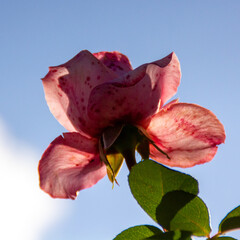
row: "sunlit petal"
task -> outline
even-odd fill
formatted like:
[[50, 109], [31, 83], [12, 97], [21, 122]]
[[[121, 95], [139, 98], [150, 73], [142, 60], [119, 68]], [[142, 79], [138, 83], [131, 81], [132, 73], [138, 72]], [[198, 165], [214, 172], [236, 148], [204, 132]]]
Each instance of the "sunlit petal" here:
[[217, 146], [225, 141], [225, 134], [223, 126], [212, 112], [197, 105], [184, 103], [177, 103], [169, 106], [169, 108], [164, 109], [154, 116], [146, 131], [149, 136], [161, 150], [167, 153], [170, 158], [170, 160], [153, 146], [150, 146], [150, 155], [155, 160], [170, 166], [185, 167], [189, 167], [210, 161], [214, 156], [217, 150]]
[[81, 52], [72, 59], [66, 63], [56, 67], [50, 67], [48, 74], [42, 79], [45, 93], [45, 98], [52, 113], [61, 124], [69, 131], [77, 131], [85, 134], [90, 136], [95, 129], [90, 127], [95, 124], [88, 118], [87, 111], [88, 99], [91, 91], [94, 87], [105, 82], [107, 82], [117, 77], [117, 76], [112, 70], [108, 68], [89, 52], [85, 50]]
[[55, 198], [69, 198], [74, 199], [78, 191], [92, 186], [95, 184], [106, 175], [106, 166], [101, 162], [99, 157], [97, 139], [89, 139], [84, 137], [77, 133], [64, 133], [63, 135], [56, 138], [49, 146], [43, 155], [39, 163], [40, 185], [41, 188]]

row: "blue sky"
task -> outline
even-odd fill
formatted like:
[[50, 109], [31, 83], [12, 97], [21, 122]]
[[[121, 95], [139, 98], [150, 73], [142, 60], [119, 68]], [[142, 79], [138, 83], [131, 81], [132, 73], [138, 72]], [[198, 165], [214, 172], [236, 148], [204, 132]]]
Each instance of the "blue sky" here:
[[[213, 161], [207, 164], [183, 170], [199, 180], [201, 196], [210, 209], [213, 229], [215, 233], [218, 224], [228, 211], [240, 204], [239, 184], [240, 180], [239, 142], [240, 128], [239, 122], [240, 114], [239, 102], [240, 76], [239, 58], [240, 48], [240, 4], [239, 0], [183, 1], [132, 0], [112, 1], [76, 1], [72, 0], [66, 1], [2, 0], [0, 10], [0, 38], [1, 54], [0, 63], [1, 75], [0, 118], [0, 155], [3, 166], [0, 171], [1, 185], [1, 210], [4, 223], [3, 239], [47, 240], [52, 239], [62, 240], [66, 239], [103, 240], [111, 239], [118, 233], [128, 227], [140, 224], [155, 224], [136, 203], [129, 191], [127, 180], [128, 171], [124, 165], [118, 177], [119, 187], [112, 188], [111, 183], [105, 178], [92, 188], [81, 192], [76, 200], [54, 200], [39, 190], [37, 180], [37, 163], [48, 144], [65, 130], [54, 118], [49, 111], [46, 103], [40, 78], [44, 77], [48, 70], [48, 66], [58, 65], [65, 62], [85, 48], [92, 52], [117, 50], [127, 55], [132, 63], [133, 67], [161, 58], [173, 51], [178, 55], [181, 64], [182, 78], [177, 95], [182, 102], [196, 103], [213, 111], [225, 126], [227, 138], [225, 144], [220, 146], [217, 154]], [[236, 231], [232, 236], [239, 237], [240, 231]]]

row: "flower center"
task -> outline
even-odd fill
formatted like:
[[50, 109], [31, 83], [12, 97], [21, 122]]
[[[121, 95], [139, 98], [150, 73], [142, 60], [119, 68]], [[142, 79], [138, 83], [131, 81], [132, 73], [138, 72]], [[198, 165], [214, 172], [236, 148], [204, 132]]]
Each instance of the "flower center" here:
[[135, 126], [127, 124], [120, 124], [113, 127], [109, 127], [103, 131], [103, 133], [99, 141], [99, 147], [100, 157], [102, 161], [106, 164], [110, 181], [112, 182], [116, 181], [115, 178], [121, 167], [124, 158], [126, 162], [129, 172], [136, 163], [135, 152], [137, 150], [141, 156], [142, 160], [149, 159], [149, 144], [151, 144], [168, 158], [168, 155], [159, 148], [156, 145], [152, 140], [145, 136], [143, 132]]
[[140, 137], [140, 135], [137, 128], [131, 125], [125, 125], [122, 129], [121, 133], [119, 135], [115, 141], [106, 152], [108, 154], [116, 153], [121, 153], [124, 158], [129, 169], [129, 170], [136, 164], [135, 153], [136, 147], [139, 141]]
[[106, 155], [108, 155], [120, 153], [123, 157], [124, 158], [129, 169], [130, 170], [136, 163], [135, 153], [136, 149], [139, 152], [143, 159], [145, 159], [149, 158], [149, 143], [146, 138], [141, 132], [138, 128], [132, 125], [117, 125], [117, 126], [110, 128], [106, 129], [103, 133], [102, 138], [103, 148]]

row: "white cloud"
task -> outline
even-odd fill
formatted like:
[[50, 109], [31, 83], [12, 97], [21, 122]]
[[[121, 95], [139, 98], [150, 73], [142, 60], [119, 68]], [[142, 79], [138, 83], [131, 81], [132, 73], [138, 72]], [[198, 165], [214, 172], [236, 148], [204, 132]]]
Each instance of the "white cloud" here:
[[35, 151], [10, 135], [0, 118], [0, 199], [0, 224], [1, 228], [0, 233], [0, 239], [15, 240], [41, 240], [41, 234], [58, 219], [64, 215], [59, 201], [52, 199], [46, 194], [39, 189], [37, 167], [39, 156]]

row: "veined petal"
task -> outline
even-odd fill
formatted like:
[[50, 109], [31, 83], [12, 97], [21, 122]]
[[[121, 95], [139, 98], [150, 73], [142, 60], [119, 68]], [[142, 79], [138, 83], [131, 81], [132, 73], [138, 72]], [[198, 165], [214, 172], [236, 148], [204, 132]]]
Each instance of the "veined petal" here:
[[117, 51], [110, 52], [102, 51], [104, 52], [93, 53], [94, 56], [98, 59], [107, 67], [113, 71], [119, 76], [120, 76], [132, 70], [132, 68], [131, 64], [129, 60], [126, 56], [121, 53]]
[[[145, 64], [117, 79], [107, 82], [95, 87], [92, 91], [89, 98], [88, 111], [89, 116], [104, 128], [105, 127], [113, 125], [120, 122], [121, 123], [138, 124], [150, 117], [158, 111], [161, 103], [169, 99], [175, 93], [180, 82], [180, 72], [179, 63], [175, 54], [170, 54], [170, 55], [161, 60], [149, 64]], [[167, 84], [169, 84], [169, 90], [167, 90]]]
[[181, 73], [180, 64], [178, 59], [175, 53], [173, 52], [164, 58], [160, 60], [153, 62], [156, 64], [160, 67], [161, 67], [156, 74], [156, 78], [158, 75], [161, 87], [161, 106], [162, 106], [172, 97], [176, 94], [178, 86], [179, 86], [181, 77]]
[[87, 108], [88, 100], [91, 90], [97, 85], [111, 80], [117, 77], [118, 75], [108, 68], [89, 52], [86, 50], [81, 52], [72, 59], [66, 63], [56, 67], [50, 67], [48, 74], [42, 79], [45, 93], [45, 98], [52, 113], [59, 122], [69, 131], [78, 131], [87, 135], [92, 135], [91, 130], [93, 125], [94, 129], [94, 123], [87, 117]]
[[[148, 126], [152, 119], [152, 117], [150, 117], [145, 120], [141, 122], [141, 127], [140, 125], [138, 126], [141, 130], [141, 131], [145, 132], [145, 130]], [[175, 99], [171, 101], [165, 105], [161, 108], [160, 107], [158, 111], [162, 111], [164, 109], [166, 110], [167, 109], [171, 106], [169, 105], [175, 104], [179, 102], [179, 99]]]
[[39, 164], [40, 186], [47, 193], [54, 198], [68, 198], [75, 199], [78, 191], [92, 186], [95, 184], [106, 175], [106, 166], [100, 160], [98, 150], [98, 143], [96, 139], [88, 139], [78, 133], [64, 133], [63, 136], [59, 136], [52, 142], [44, 153]]
[[212, 112], [204, 108], [194, 104], [180, 103], [170, 104], [169, 108], [165, 108], [154, 116], [153, 117], [146, 131], [149, 136], [161, 150], [167, 153], [170, 158], [170, 160], [166, 158], [166, 156], [159, 152], [154, 146], [150, 146], [150, 155], [153, 159], [169, 166], [182, 167], [189, 167], [210, 161], [215, 155], [217, 150], [217, 146], [225, 141], [225, 132], [223, 126]]

